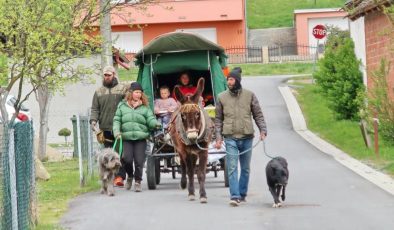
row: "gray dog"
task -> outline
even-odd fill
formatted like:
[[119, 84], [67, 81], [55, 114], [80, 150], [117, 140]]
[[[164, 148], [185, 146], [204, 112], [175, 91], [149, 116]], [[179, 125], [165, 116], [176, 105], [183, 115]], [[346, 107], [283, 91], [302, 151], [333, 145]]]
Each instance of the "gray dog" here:
[[107, 193], [108, 196], [114, 196], [114, 192], [113, 181], [115, 177], [115, 175], [118, 171], [121, 165], [120, 159], [118, 154], [111, 148], [104, 148], [98, 153], [99, 173], [100, 178], [102, 182], [101, 194], [102, 193], [103, 194]]

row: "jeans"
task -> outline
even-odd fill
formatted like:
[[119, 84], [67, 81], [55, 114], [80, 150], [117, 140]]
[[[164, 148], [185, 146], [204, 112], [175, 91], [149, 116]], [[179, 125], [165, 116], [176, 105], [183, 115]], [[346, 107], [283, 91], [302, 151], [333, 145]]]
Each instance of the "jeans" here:
[[[252, 152], [253, 138], [238, 139], [230, 138], [225, 138], [226, 152], [227, 150], [226, 159], [226, 165], [228, 174], [229, 184], [230, 193], [231, 199], [237, 199], [247, 196], [249, 179], [250, 171], [250, 165]], [[240, 163], [240, 176], [238, 180], [238, 159]], [[237, 154], [249, 149], [251, 149], [241, 155]]]
[[171, 118], [171, 114], [169, 113], [161, 116], [159, 116], [157, 118], [158, 122], [161, 124], [163, 129], [166, 129]]

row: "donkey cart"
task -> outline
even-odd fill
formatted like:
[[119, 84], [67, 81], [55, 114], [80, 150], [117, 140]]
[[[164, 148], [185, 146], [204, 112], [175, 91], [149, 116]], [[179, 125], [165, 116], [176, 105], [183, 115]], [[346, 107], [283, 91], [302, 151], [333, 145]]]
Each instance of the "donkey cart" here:
[[[159, 88], [164, 85], [168, 86], [171, 92], [175, 89], [178, 82], [178, 78], [181, 72], [187, 71], [190, 77], [191, 83], [196, 86], [198, 78], [203, 78], [202, 83], [202, 88], [201, 95], [204, 101], [204, 106], [199, 106], [201, 110], [211, 118], [207, 119], [213, 119], [215, 114], [215, 104], [218, 94], [226, 90], [226, 80], [224, 75], [222, 69], [226, 67], [226, 56], [223, 48], [197, 35], [189, 33], [180, 33], [176, 32], [162, 35], [157, 37], [150, 42], [140, 51], [136, 55], [136, 64], [139, 68], [138, 78], [137, 81], [142, 85], [145, 94], [149, 97], [150, 103], [153, 109], [154, 99], [159, 97]], [[159, 137], [152, 135], [147, 153], [147, 160], [146, 169], [148, 188], [155, 189], [160, 182], [161, 177], [161, 173], [171, 173], [174, 179], [182, 172], [181, 161], [172, 140], [173, 137], [164, 131], [165, 135]], [[211, 143], [205, 150], [208, 150], [208, 156], [206, 172], [213, 172], [216, 178], [219, 171], [225, 171], [225, 151], [224, 147], [219, 150], [213, 148], [214, 136]], [[227, 173], [224, 173], [226, 187], [228, 183]]]

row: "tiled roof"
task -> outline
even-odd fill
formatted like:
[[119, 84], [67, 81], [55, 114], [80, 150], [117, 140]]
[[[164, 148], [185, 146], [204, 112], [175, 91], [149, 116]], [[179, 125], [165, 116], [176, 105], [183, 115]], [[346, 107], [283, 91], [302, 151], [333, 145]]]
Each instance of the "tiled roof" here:
[[344, 9], [348, 11], [349, 12], [348, 16], [351, 20], [355, 20], [363, 16], [368, 13], [373, 11], [380, 10], [385, 6], [389, 6], [393, 4], [394, 4], [394, 0], [351, 0], [347, 2], [346, 1]]

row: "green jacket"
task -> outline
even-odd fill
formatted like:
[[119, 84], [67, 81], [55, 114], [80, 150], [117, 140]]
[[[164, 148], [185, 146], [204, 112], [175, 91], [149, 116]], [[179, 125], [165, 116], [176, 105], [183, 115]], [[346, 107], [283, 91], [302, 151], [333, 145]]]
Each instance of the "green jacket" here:
[[267, 130], [265, 120], [259, 103], [254, 93], [246, 89], [242, 89], [238, 94], [233, 94], [228, 90], [219, 94], [217, 103], [216, 104], [216, 113], [215, 122], [216, 136], [218, 139], [222, 139], [222, 134], [224, 137], [241, 138], [254, 137], [254, 132], [252, 118], [252, 116], [261, 133], [267, 134]]
[[115, 115], [113, 119], [113, 132], [115, 137], [119, 134], [121, 134], [123, 140], [139, 140], [146, 139], [149, 135], [151, 130], [155, 128], [158, 123], [150, 107], [143, 105], [133, 108], [129, 106], [126, 100], [122, 100], [119, 104], [116, 111]]
[[92, 102], [91, 110], [90, 123], [93, 121], [98, 121], [100, 129], [106, 131], [112, 131], [113, 119], [116, 110], [119, 103], [124, 97], [127, 90], [126, 85], [116, 83], [113, 87], [107, 87], [103, 86], [97, 89], [94, 94]]

